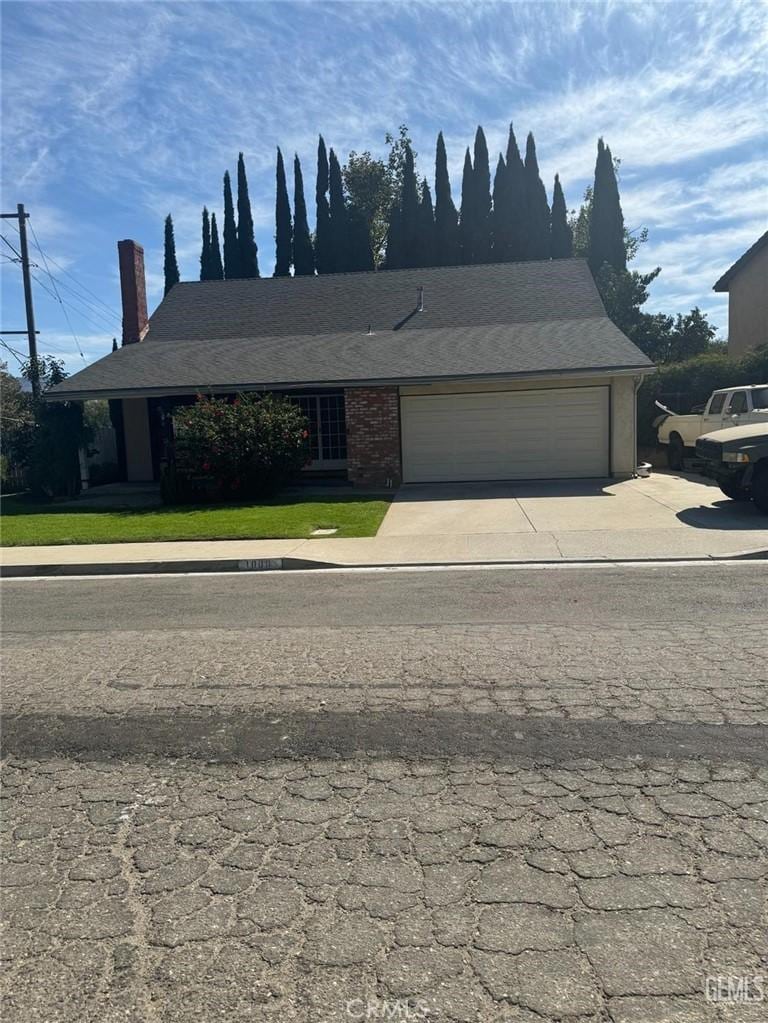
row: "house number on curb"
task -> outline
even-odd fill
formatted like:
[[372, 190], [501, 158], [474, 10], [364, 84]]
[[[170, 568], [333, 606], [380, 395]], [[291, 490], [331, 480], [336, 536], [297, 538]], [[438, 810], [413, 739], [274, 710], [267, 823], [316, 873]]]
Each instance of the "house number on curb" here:
[[242, 571], [252, 571], [273, 570], [281, 568], [282, 559], [248, 559], [238, 561], [238, 569]]

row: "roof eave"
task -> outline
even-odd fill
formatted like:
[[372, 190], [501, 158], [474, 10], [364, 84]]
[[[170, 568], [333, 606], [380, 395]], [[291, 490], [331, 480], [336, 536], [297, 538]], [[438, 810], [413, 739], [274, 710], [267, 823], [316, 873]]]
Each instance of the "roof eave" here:
[[296, 390], [382, 386], [405, 386], [458, 381], [479, 382], [506, 379], [549, 379], [564, 377], [639, 375], [644, 376], [654, 372], [655, 366], [650, 363], [624, 365], [587, 367], [574, 369], [535, 370], [522, 372], [508, 372], [485, 374], [467, 374], [380, 378], [363, 378], [332, 380], [246, 382], [223, 384], [200, 384], [176, 387], [124, 388], [91, 390], [87, 389], [69, 392], [53, 391], [44, 395], [45, 400], [53, 402], [153, 397], [171, 397], [198, 393], [211, 394], [226, 394], [235, 392]]

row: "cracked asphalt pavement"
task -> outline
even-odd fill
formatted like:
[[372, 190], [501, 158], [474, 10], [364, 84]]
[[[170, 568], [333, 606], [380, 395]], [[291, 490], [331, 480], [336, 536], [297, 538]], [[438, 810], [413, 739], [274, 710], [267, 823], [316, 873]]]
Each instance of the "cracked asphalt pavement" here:
[[[722, 566], [336, 574], [24, 581], [3, 583], [3, 1019], [9, 1023], [174, 1023], [254, 1020], [319, 1023], [374, 1019], [538, 1023], [749, 1023], [768, 1019], [768, 914], [768, 578], [764, 564]], [[740, 980], [743, 999], [713, 1000], [725, 978]]]

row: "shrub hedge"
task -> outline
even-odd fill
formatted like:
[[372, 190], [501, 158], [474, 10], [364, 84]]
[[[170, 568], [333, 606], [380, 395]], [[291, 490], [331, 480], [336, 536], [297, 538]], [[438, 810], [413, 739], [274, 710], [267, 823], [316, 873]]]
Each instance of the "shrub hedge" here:
[[298, 405], [288, 399], [268, 394], [263, 396], [241, 395], [232, 400], [212, 398], [199, 395], [195, 404], [179, 408], [174, 412], [174, 458], [163, 474], [161, 489], [164, 501], [171, 503], [188, 500], [240, 500], [268, 496], [276, 492], [291, 476], [305, 465], [309, 459], [308, 424]]

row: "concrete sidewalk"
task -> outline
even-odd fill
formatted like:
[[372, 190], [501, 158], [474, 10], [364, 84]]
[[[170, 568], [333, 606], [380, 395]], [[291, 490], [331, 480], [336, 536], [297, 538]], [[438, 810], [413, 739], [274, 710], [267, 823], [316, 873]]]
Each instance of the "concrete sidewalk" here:
[[170, 542], [20, 547], [1, 549], [0, 563], [4, 577], [56, 574], [92, 574], [176, 571], [253, 571], [269, 569], [332, 566], [364, 566], [475, 563], [710, 559], [768, 550], [767, 530], [728, 532], [668, 528], [646, 529], [502, 533], [472, 533], [453, 535], [381, 536], [366, 538], [334, 539]]

